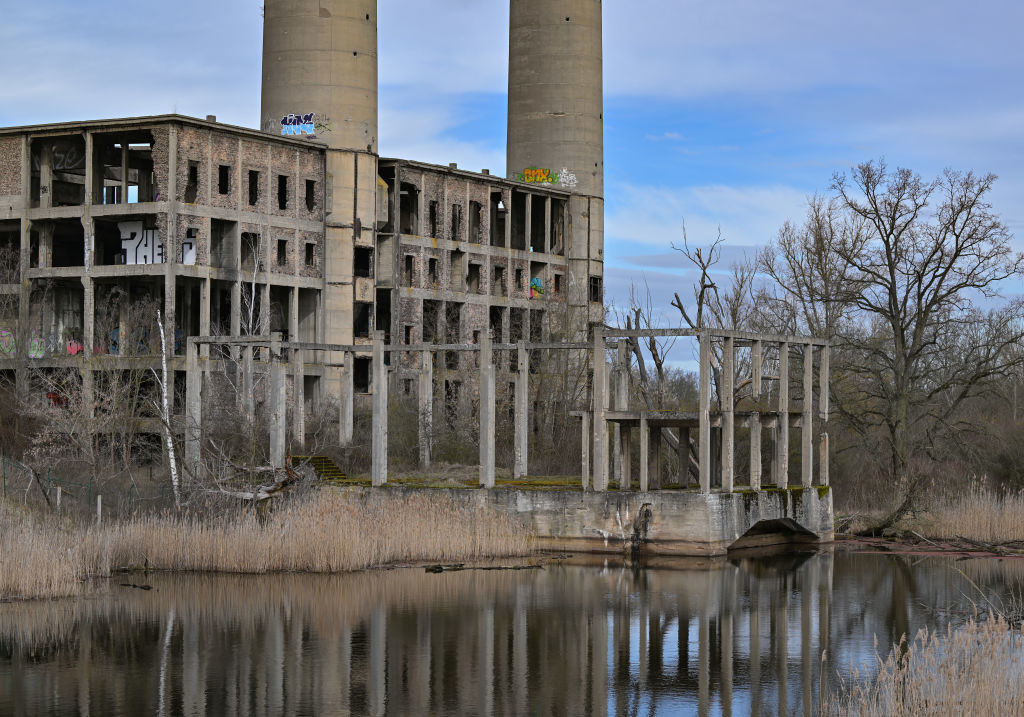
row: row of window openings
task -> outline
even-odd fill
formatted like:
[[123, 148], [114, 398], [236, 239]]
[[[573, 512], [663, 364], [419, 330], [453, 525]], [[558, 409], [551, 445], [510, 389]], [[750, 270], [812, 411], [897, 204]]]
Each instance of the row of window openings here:
[[[466, 280], [466, 290], [470, 293], [480, 293], [481, 289], [480, 275], [482, 264], [470, 263]], [[500, 266], [493, 267], [492, 287], [502, 295], [506, 295], [505, 276], [505, 266]], [[414, 255], [405, 255], [404, 284], [408, 286], [413, 285], [415, 259]], [[436, 285], [438, 278], [438, 258], [429, 258], [427, 264], [427, 285]], [[524, 291], [528, 288], [524, 284], [524, 270], [518, 267], [515, 271], [515, 279], [514, 286]], [[556, 272], [553, 276], [553, 293], [561, 293], [563, 286], [563, 275]], [[457, 273], [460, 260], [456, 259], [453, 262], [453, 275]], [[531, 271], [532, 278], [539, 278], [540, 270]]]
[[[198, 181], [199, 163], [195, 161], [190, 161], [185, 196], [186, 203], [194, 203], [197, 199], [199, 180]], [[257, 206], [259, 199], [260, 171], [248, 170], [248, 206]], [[289, 185], [289, 177], [285, 175], [277, 175], [277, 204], [279, 210], [288, 210]], [[227, 165], [219, 165], [218, 172], [218, 194], [227, 196], [231, 190], [231, 167]], [[311, 212], [315, 209], [316, 181], [307, 179], [305, 183], [305, 205], [307, 210]]]

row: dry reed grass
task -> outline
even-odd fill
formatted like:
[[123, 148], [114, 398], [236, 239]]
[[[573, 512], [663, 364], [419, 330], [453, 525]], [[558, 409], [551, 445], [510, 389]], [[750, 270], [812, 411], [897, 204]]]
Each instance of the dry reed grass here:
[[403, 562], [472, 560], [486, 557], [525, 554], [531, 550], [526, 529], [512, 518], [491, 509], [480, 509], [437, 495], [355, 497], [328, 489], [288, 501], [264, 519], [242, 509], [217, 517], [178, 516], [144, 517], [99, 527], [70, 527], [11, 508], [0, 509], [0, 599], [48, 597], [74, 594], [80, 590], [82, 579], [108, 576], [118, 568], [147, 566], [157, 570], [209, 571], [258, 574], [291, 571], [333, 573]]
[[1024, 493], [998, 493], [988, 488], [974, 486], [968, 491], [953, 497], [939, 499], [926, 511], [901, 523], [900, 527], [915, 531], [932, 538], [954, 539], [960, 537], [990, 543], [1024, 540]]
[[945, 633], [922, 630], [910, 644], [901, 641], [885, 659], [879, 658], [878, 671], [874, 677], [862, 680], [862, 675], [874, 672], [866, 667], [864, 673], [854, 669], [850, 686], [840, 692], [840, 697], [826, 697], [822, 710], [823, 714], [896, 717], [915, 715], [1024, 715], [1024, 669], [1023, 634], [1000, 616], [991, 615], [980, 620], [972, 619], [958, 629], [948, 625]]

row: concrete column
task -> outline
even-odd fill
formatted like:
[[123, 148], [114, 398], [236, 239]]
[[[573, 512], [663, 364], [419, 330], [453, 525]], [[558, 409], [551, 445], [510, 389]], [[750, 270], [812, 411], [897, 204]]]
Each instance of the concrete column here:
[[752, 407], [753, 412], [749, 419], [750, 441], [750, 476], [749, 483], [752, 490], [760, 490], [762, 469], [761, 460], [761, 442], [760, 400], [762, 391], [763, 365], [763, 346], [761, 341], [755, 340], [751, 345], [752, 380], [751, 391], [754, 405]]
[[373, 384], [372, 415], [372, 464], [371, 481], [374, 486], [384, 485], [387, 481], [388, 421], [387, 368], [384, 361], [384, 331], [374, 331], [372, 343], [372, 380]]
[[819, 440], [819, 483], [825, 486], [829, 485], [829, 465], [830, 461], [829, 452], [829, 437], [828, 428], [830, 408], [829, 402], [830, 368], [830, 347], [826, 345], [820, 349], [819, 370], [819, 418], [822, 425]]
[[268, 397], [271, 407], [270, 448], [270, 455], [271, 465], [276, 468], [284, 468], [286, 453], [286, 387], [281, 352], [281, 333], [275, 332], [271, 338], [271, 345], [268, 359], [270, 363], [270, 388]]
[[255, 412], [254, 379], [253, 358], [254, 349], [251, 345], [244, 347], [242, 354], [242, 400], [245, 414], [250, 421], [254, 420]]
[[480, 406], [479, 453], [480, 460], [479, 471], [479, 484], [490, 489], [495, 483], [495, 374], [491, 339], [489, 329], [481, 332], [480, 346], [479, 393]]
[[83, 315], [82, 340], [84, 359], [87, 363], [92, 359], [93, 354], [95, 323], [95, 286], [91, 277], [84, 276], [80, 279], [83, 286]]
[[606, 491], [608, 486], [608, 444], [606, 415], [607, 399], [607, 366], [605, 356], [604, 331], [600, 325], [594, 327], [592, 355], [593, 367], [593, 415], [594, 427], [593, 486], [595, 491]]
[[95, 158], [93, 133], [89, 131], [84, 132], [85, 151], [84, 204], [86, 206], [91, 206], [95, 202], [96, 183], [97, 173], [95, 170]]
[[422, 470], [428, 470], [431, 465], [432, 434], [433, 386], [433, 354], [429, 351], [422, 351], [420, 355], [420, 369], [418, 383], [418, 431], [419, 465]]
[[39, 204], [40, 208], [52, 208], [53, 160], [52, 144], [45, 140], [41, 142], [39, 157], [40, 157]]
[[[166, 234], [162, 237], [165, 249], [164, 280], [164, 315], [165, 329], [173, 348], [176, 332], [176, 279], [175, 270], [176, 264], [175, 253], [178, 215], [176, 207], [177, 184], [178, 129], [176, 125], [171, 125], [168, 130], [168, 163], [169, 169], [166, 187], [160, 187], [163, 200], [167, 202], [167, 213]], [[102, 186], [102, 175], [96, 179]]]
[[354, 353], [345, 351], [343, 360], [344, 366], [339, 374], [340, 381], [339, 404], [339, 440], [342, 445], [349, 445], [353, 439], [354, 389]]
[[789, 342], [781, 342], [779, 348], [779, 382], [776, 436], [776, 453], [777, 465], [776, 486], [783, 488], [788, 487], [789, 448]]
[[201, 392], [201, 383], [202, 379], [198, 365], [199, 353], [198, 346], [194, 338], [190, 338], [187, 343], [186, 352], [186, 427], [185, 458], [194, 476], [198, 476], [200, 467], [201, 427], [202, 417]]
[[722, 394], [720, 398], [722, 417], [722, 432], [721, 451], [722, 473], [722, 492], [732, 492], [734, 483], [734, 461], [735, 427], [734, 416], [735, 394], [735, 343], [733, 337], [726, 337], [723, 342], [723, 360], [721, 390]]
[[129, 153], [127, 140], [121, 139], [120, 184], [120, 203], [124, 204], [128, 203], [128, 176], [129, 168], [128, 161]]
[[53, 224], [49, 222], [39, 222], [36, 226], [38, 233], [38, 268], [52, 268], [52, 262]]
[[812, 344], [806, 344], [803, 348], [803, 393], [802, 410], [801, 471], [803, 488], [812, 487], [813, 481], [814, 450], [813, 443], [813, 417], [814, 411], [813, 388], [813, 356], [814, 348]]
[[299, 341], [299, 287], [292, 287], [290, 292], [288, 326], [289, 326], [289, 340], [295, 342]]
[[552, 249], [551, 242], [551, 218], [552, 220], [551, 210], [552, 210], [550, 197], [544, 197], [545, 211], [545, 224], [544, 253], [551, 253]]
[[649, 490], [650, 484], [650, 440], [651, 434], [647, 419], [642, 412], [640, 420], [639, 435], [640, 468], [639, 469], [639, 490], [645, 492]]
[[711, 357], [710, 334], [705, 331], [701, 331], [698, 336], [699, 340], [699, 443], [698, 447], [699, 459], [699, 486], [702, 493], [710, 493], [711, 471], [711, 430], [710, 421]]
[[304, 351], [296, 348], [292, 353], [293, 393], [294, 406], [293, 413], [293, 439], [298, 450], [305, 450], [305, 404], [304, 381]]
[[529, 394], [529, 355], [524, 342], [520, 342], [517, 347], [517, 374], [515, 386], [514, 416], [515, 424], [514, 449], [514, 465], [513, 478], [518, 479], [528, 474]]
[[[199, 334], [202, 336], [210, 336], [211, 306], [211, 281], [208, 277], [200, 281], [200, 317]], [[203, 358], [209, 358], [210, 350], [209, 345], [204, 345], [201, 351]]]
[[584, 490], [591, 486], [591, 444], [593, 437], [591, 422], [591, 412], [584, 410], [581, 417], [581, 485]]
[[525, 204], [524, 231], [526, 252], [529, 252], [531, 248], [532, 236], [532, 203], [533, 195], [527, 192], [525, 199]]

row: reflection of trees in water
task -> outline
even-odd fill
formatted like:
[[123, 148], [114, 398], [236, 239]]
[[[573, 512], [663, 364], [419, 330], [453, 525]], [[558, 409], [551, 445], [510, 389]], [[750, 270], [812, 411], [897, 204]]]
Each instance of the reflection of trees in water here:
[[152, 592], [113, 586], [113, 596], [72, 601], [0, 605], [0, 712], [261, 714], [300, 713], [594, 714], [627, 715], [677, 712], [795, 713], [815, 711], [823, 650], [830, 655], [830, 671], [873, 655], [872, 630], [883, 646], [896, 630], [919, 628], [928, 618], [918, 604], [960, 595], [965, 581], [946, 561], [902, 562], [888, 557], [825, 553], [797, 558], [738, 559], [685, 569], [560, 565], [526, 571], [466, 571], [431, 575], [418, 570], [377, 571], [343, 576], [152, 576]]

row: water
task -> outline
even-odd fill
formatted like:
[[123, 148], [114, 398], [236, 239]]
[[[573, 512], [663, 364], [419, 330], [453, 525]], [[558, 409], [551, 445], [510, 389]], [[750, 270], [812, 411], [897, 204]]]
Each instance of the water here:
[[[402, 569], [337, 576], [262, 576], [142, 575], [118, 578], [90, 598], [0, 605], [0, 714], [157, 715], [164, 714], [327, 715], [362, 714], [541, 715], [797, 714], [814, 712], [822, 683], [833, 690], [839, 674], [873, 659], [877, 645], [884, 652], [901, 634], [963, 618], [961, 607], [983, 591], [999, 597], [1024, 577], [1024, 562], [824, 551], [783, 557], [651, 562], [642, 568], [602, 559], [550, 563], [536, 570], [427, 573], [422, 569]], [[152, 585], [149, 591], [120, 586], [122, 582]]]

